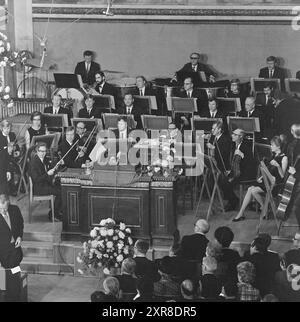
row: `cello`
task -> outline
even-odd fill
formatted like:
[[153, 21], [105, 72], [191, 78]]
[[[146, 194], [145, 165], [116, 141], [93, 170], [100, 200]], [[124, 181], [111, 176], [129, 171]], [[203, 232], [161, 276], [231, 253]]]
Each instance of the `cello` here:
[[[286, 212], [293, 194], [293, 190], [295, 185], [296, 179], [293, 174], [290, 174], [287, 179], [285, 183], [283, 191], [281, 195], [281, 199], [278, 207], [276, 213], [278, 219], [282, 221], [286, 219]], [[298, 155], [293, 165], [294, 169], [300, 158], [300, 155]]]

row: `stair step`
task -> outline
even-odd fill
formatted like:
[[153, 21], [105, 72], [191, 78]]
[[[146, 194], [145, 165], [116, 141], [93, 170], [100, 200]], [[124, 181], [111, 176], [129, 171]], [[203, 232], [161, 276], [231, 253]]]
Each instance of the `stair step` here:
[[56, 234], [44, 232], [33, 232], [25, 231], [23, 235], [23, 240], [25, 241], [29, 241], [46, 242], [59, 243], [61, 240], [61, 236], [60, 234]]
[[32, 257], [47, 258], [51, 258], [53, 261], [53, 244], [49, 242], [44, 242], [28, 241], [24, 241], [22, 244], [22, 248], [24, 256], [25, 257]]
[[53, 263], [53, 260], [48, 258], [44, 258], [40, 259], [36, 257], [24, 257], [23, 262], [22, 260], [21, 267], [22, 271], [32, 274], [38, 274], [59, 275], [74, 275], [74, 265], [64, 264], [57, 264]]

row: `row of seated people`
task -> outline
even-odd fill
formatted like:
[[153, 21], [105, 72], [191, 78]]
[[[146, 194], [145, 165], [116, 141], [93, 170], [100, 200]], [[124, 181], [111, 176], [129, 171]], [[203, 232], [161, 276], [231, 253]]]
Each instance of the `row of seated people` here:
[[232, 247], [234, 235], [231, 229], [226, 226], [217, 227], [210, 241], [207, 237], [210, 227], [206, 220], [200, 219], [194, 224], [194, 234], [185, 236], [180, 240], [178, 230], [174, 235], [174, 242], [168, 256], [152, 261], [146, 257], [149, 246], [148, 242], [143, 240], [137, 240], [134, 246], [134, 255], [122, 261], [121, 275], [108, 277], [104, 280], [102, 290], [95, 291], [91, 296], [91, 301], [95, 302], [122, 301], [135, 301], [139, 302], [148, 301], [231, 301], [300, 301], [300, 289], [293, 287], [293, 280], [297, 281], [300, 265], [300, 234], [295, 234], [294, 247], [282, 255], [269, 250], [271, 243], [271, 237], [264, 233], [255, 237], [250, 246], [248, 245], [239, 252]]

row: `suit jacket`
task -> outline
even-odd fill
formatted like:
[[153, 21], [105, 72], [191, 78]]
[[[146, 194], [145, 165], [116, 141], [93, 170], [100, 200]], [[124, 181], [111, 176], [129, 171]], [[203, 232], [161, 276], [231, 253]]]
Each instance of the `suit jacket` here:
[[93, 85], [95, 81], [95, 74], [101, 70], [100, 65], [97, 63], [92, 61], [90, 67], [88, 74], [86, 71], [85, 61], [83, 61], [78, 63], [77, 64], [74, 73], [75, 74], [81, 75], [83, 83], [85, 83], [89, 85]]
[[[148, 86], [146, 86], [145, 89], [144, 96], [156, 96], [156, 92], [153, 89]], [[133, 92], [133, 95], [138, 95], [139, 97], [140, 93], [139, 89], [140, 88], [136, 87]]]
[[[208, 100], [206, 92], [200, 89], [193, 89], [192, 94], [192, 98], [197, 98], [197, 109], [198, 115], [199, 115], [208, 108]], [[178, 95], [179, 97], [186, 98], [188, 97], [187, 93], [185, 90], [181, 90]]]
[[86, 108], [83, 108], [79, 110], [78, 117], [81, 118], [93, 118], [91, 117], [97, 118], [101, 118], [101, 109], [99, 109], [95, 107], [93, 107], [90, 113], [90, 115], [88, 112]]
[[262, 106], [262, 110], [264, 117], [264, 124], [265, 128], [273, 128], [274, 120], [275, 116], [275, 112], [276, 108], [275, 107], [275, 103], [274, 98], [272, 99], [273, 98], [268, 99], [268, 102], [266, 99], [266, 95], [263, 93], [258, 93], [256, 97], [256, 104]]
[[[131, 111], [131, 115], [133, 115], [135, 120], [137, 124], [136, 127], [137, 129], [141, 129], [143, 128], [141, 119], [141, 115], [146, 114], [148, 114], [148, 112], [143, 110], [144, 109], [139, 108], [135, 103]], [[118, 109], [118, 114], [127, 114], [127, 110], [126, 107], [120, 107], [122, 108]]]
[[208, 244], [208, 240], [205, 235], [200, 234], [196, 233], [198, 234], [188, 235], [183, 237], [181, 243], [180, 249], [179, 256], [184, 258], [188, 260], [195, 260], [202, 261], [203, 257], [205, 256], [207, 244]]
[[[230, 153], [232, 145], [232, 142], [228, 136], [223, 133], [215, 143], [215, 159], [218, 166], [219, 170], [223, 171], [231, 169], [230, 168]], [[213, 144], [216, 137], [212, 136], [209, 143]], [[225, 165], [225, 170], [224, 168]]]
[[49, 189], [52, 185], [52, 177], [49, 176], [47, 172], [48, 168], [48, 164], [42, 162], [38, 156], [39, 155], [34, 155], [31, 160], [29, 166], [29, 172], [33, 182], [33, 190], [34, 194], [44, 195], [49, 193]]
[[100, 88], [99, 90], [100, 84], [97, 84], [95, 87], [95, 89], [98, 93], [105, 95], [108, 95], [115, 96], [116, 94], [115, 88], [110, 84], [106, 82], [105, 82], [102, 88], [102, 89], [101, 93], [100, 92]]
[[[72, 111], [66, 108], [60, 106], [59, 111], [58, 109], [58, 114], [67, 114], [69, 123], [70, 125], [71, 119], [73, 116], [73, 115]], [[45, 113], [53, 114], [53, 106], [47, 106], [49, 107], [45, 107], [44, 112]]]
[[[281, 87], [281, 88], [284, 92], [285, 88], [284, 80], [285, 78], [285, 70], [279, 67], [275, 66], [272, 78], [276, 78], [280, 79]], [[268, 67], [265, 67], [260, 69], [259, 76], [257, 77], [269, 79], [269, 71]]]
[[150, 279], [154, 282], [155, 282], [159, 281], [161, 277], [156, 266], [155, 267], [155, 263], [144, 257], [135, 257], [134, 259], [136, 263], [135, 275], [139, 278], [142, 277], [146, 277]]
[[[209, 110], [205, 110], [207, 111], [203, 111], [200, 115], [201, 117], [210, 118], [211, 118], [211, 114]], [[218, 109], [214, 118], [221, 118], [223, 119], [224, 117], [223, 113], [220, 111]]]
[[[4, 148], [8, 146], [8, 141], [6, 136], [4, 136], [2, 131], [0, 131], [0, 151]], [[9, 135], [10, 142], [14, 142], [16, 138], [16, 136], [14, 132], [10, 132]]]
[[10, 229], [2, 215], [0, 215], [0, 261], [1, 265], [5, 268], [12, 268], [18, 266], [22, 260], [23, 256], [22, 252], [21, 247], [15, 249], [14, 245], [11, 245], [12, 236], [15, 240], [19, 237], [23, 237], [24, 222], [19, 207], [15, 205], [9, 205], [8, 209], [8, 213], [10, 218], [11, 225], [11, 229]]
[[[79, 145], [75, 145], [72, 149], [64, 159], [64, 163], [67, 168], [80, 168], [82, 164], [85, 160], [85, 156], [81, 158], [79, 158], [75, 161], [78, 155], [77, 146]], [[60, 144], [58, 148], [58, 150], [62, 157], [68, 152], [72, 145], [69, 144], [65, 138], [64, 138]], [[72, 144], [73, 144], [77, 141], [76, 140], [75, 138]]]
[[[216, 74], [212, 71], [208, 65], [202, 63], [198, 63], [197, 72], [203, 71], [205, 74], [208, 82], [208, 79], [211, 75], [216, 76]], [[194, 70], [191, 63], [188, 63], [184, 65], [178, 72], [194, 72]]]

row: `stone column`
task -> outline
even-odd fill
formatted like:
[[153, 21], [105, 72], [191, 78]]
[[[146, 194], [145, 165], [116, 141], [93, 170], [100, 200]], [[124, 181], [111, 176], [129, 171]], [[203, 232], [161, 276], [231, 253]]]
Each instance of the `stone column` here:
[[[7, 3], [8, 14], [7, 35], [11, 44], [13, 49], [20, 51], [21, 50], [27, 50], [33, 53], [33, 32], [32, 9], [32, 0], [8, 0]], [[16, 72], [15, 68], [7, 67], [5, 75], [6, 83], [12, 87], [11, 96], [16, 97], [17, 88], [23, 78], [23, 72]]]

